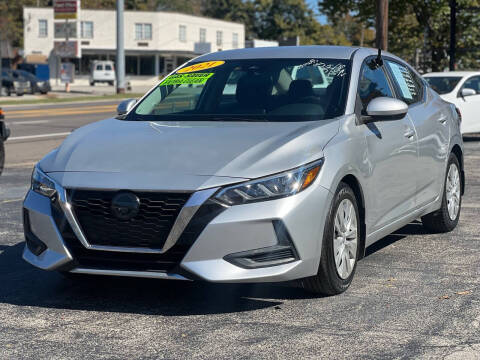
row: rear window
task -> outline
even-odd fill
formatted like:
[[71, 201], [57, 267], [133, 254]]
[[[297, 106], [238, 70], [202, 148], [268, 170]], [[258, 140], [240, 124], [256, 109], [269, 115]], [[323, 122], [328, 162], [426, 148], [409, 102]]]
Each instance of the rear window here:
[[149, 94], [142, 101], [130, 115], [129, 120], [217, 120], [222, 121], [231, 120], [294, 121], [321, 120], [339, 116], [344, 113], [350, 75], [350, 61], [342, 59], [250, 59], [240, 60], [215, 61], [190, 64], [165, 79]]
[[96, 66], [96, 70], [103, 70], [103, 65], [99, 64], [97, 65]]
[[458, 83], [461, 79], [461, 77], [449, 76], [438, 76], [433, 77], [423, 77], [434, 91], [435, 90], [438, 94], [446, 94], [452, 92]]
[[112, 70], [112, 66], [108, 64], [106, 65], [105, 66], [105, 70], [109, 71]]

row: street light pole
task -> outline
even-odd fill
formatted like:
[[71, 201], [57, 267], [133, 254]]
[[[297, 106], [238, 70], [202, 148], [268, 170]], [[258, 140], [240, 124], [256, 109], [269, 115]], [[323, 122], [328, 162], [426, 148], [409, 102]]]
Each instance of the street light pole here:
[[117, 42], [116, 59], [117, 87], [117, 93], [125, 93], [125, 64], [124, 41], [124, 0], [117, 0], [116, 17], [117, 28], [116, 31], [117, 36], [116, 37]]
[[449, 53], [450, 57], [449, 62], [449, 70], [454, 72], [455, 68], [456, 58], [456, 17], [457, 5], [456, 0], [450, 0], [450, 49]]

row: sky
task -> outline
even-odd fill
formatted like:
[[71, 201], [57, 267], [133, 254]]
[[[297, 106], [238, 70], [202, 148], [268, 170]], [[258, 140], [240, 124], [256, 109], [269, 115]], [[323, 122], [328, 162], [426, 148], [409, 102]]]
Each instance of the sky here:
[[317, 17], [318, 21], [322, 24], [324, 24], [328, 21], [327, 20], [326, 16], [318, 14], [318, 6], [317, 7], [318, 1], [319, 0], [307, 0], [308, 5], [312, 8], [317, 15]]

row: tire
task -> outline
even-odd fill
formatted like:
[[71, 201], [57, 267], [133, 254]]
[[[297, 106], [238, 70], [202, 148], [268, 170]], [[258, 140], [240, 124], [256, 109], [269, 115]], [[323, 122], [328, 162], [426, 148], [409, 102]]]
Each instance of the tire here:
[[[423, 225], [429, 232], [436, 233], [443, 233], [452, 231], [457, 226], [460, 215], [462, 198], [461, 191], [462, 183], [461, 172], [458, 158], [452, 153], [449, 159], [446, 172], [442, 197], [442, 204], [440, 209], [436, 211], [426, 215], [421, 218]], [[447, 189], [447, 184], [450, 188], [451, 181], [448, 176], [455, 177], [454, 173], [450, 172], [453, 167], [456, 168], [457, 177], [456, 178], [455, 188]], [[450, 212], [449, 208], [449, 204], [452, 204], [452, 200], [454, 205], [456, 200], [459, 210]]]
[[95, 86], [95, 81], [91, 81], [90, 84], [90, 86]]
[[3, 140], [0, 139], [0, 176], [2, 173], [4, 168], [5, 160], [5, 151], [4, 144]]
[[112, 81], [110, 81], [109, 84], [110, 86], [114, 86], [114, 82]]
[[[351, 283], [354, 276], [358, 259], [361, 252], [360, 246], [361, 242], [360, 220], [358, 207], [355, 195], [352, 189], [345, 182], [340, 184], [334, 196], [328, 215], [323, 236], [321, 257], [317, 275], [307, 278], [301, 280], [302, 287], [308, 291], [323, 295], [334, 295], [339, 294], [347, 290]], [[356, 235], [356, 239], [355, 248], [352, 247], [353, 243], [350, 243], [351, 246], [343, 247], [345, 249], [352, 249], [347, 253], [350, 257], [354, 251], [354, 258], [349, 258], [346, 263], [344, 258], [340, 255], [339, 264], [350, 264], [354, 260], [353, 266], [351, 265], [349, 272], [341, 274], [342, 266], [338, 267], [335, 258], [336, 247], [334, 241], [337, 226], [335, 222], [338, 213], [341, 218], [342, 211], [340, 207], [344, 208], [344, 203], [351, 204], [351, 209], [355, 211], [354, 217], [350, 217], [356, 220], [355, 224], [352, 224], [352, 229], [355, 229]], [[340, 242], [348, 243], [353, 240], [348, 240], [342, 239]], [[348, 268], [342, 268], [347, 270]]]

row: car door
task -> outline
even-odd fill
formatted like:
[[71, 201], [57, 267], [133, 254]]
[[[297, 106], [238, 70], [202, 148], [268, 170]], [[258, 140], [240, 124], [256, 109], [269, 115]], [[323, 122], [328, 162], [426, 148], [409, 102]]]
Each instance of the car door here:
[[[473, 76], [467, 79], [462, 86], [458, 94], [458, 103], [462, 116], [462, 120], [461, 129], [462, 133], [467, 133], [480, 132], [480, 119], [479, 115], [480, 111], [480, 75], [476, 75], [478, 76]], [[461, 96], [461, 91], [466, 88], [472, 89], [476, 91], [476, 95], [465, 96]]]
[[[415, 196], [417, 169], [417, 148], [416, 135], [410, 118], [406, 116], [399, 120], [376, 121], [364, 125], [367, 150], [366, 158], [370, 169], [370, 175], [367, 181], [368, 190], [366, 219], [368, 231], [373, 232], [382, 228], [408, 215], [415, 208]], [[357, 94], [358, 103], [356, 108], [361, 107], [364, 115], [369, 102], [374, 98], [382, 96], [395, 97], [394, 91], [383, 66], [375, 67], [368, 58], [361, 68]]]
[[392, 77], [400, 99], [409, 104], [408, 115], [413, 123], [417, 135], [418, 147], [418, 169], [416, 189], [416, 203], [419, 208], [428, 204], [437, 199], [443, 186], [444, 174], [448, 152], [450, 133], [450, 128], [447, 120], [450, 115], [446, 106], [439, 106], [438, 102], [427, 99], [425, 85], [421, 78], [405, 64], [394, 60], [386, 60], [387, 67]]

